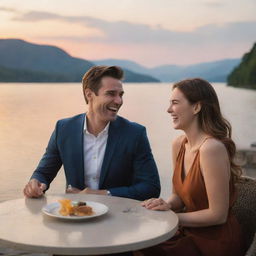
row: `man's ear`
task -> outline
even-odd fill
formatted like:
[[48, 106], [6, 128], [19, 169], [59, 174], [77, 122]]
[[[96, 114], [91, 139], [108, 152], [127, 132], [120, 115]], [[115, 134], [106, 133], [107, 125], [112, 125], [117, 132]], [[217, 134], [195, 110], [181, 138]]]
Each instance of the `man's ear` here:
[[89, 101], [90, 101], [92, 97], [92, 93], [93, 93], [91, 89], [87, 88], [86, 88], [84, 92], [85, 97], [89, 103]]
[[194, 104], [194, 114], [198, 114], [200, 112], [201, 108], [201, 102], [198, 102]]

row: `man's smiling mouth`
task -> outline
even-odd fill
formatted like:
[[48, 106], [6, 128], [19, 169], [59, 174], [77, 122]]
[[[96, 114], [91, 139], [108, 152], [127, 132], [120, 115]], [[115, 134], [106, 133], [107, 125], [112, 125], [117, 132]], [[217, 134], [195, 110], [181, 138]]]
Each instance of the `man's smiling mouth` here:
[[107, 107], [107, 109], [113, 112], [117, 112], [119, 108], [117, 107]]

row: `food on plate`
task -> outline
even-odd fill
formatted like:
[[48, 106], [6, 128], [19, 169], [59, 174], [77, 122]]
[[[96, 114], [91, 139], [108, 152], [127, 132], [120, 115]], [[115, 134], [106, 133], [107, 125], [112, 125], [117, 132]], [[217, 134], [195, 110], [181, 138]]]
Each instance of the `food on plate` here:
[[93, 214], [92, 208], [89, 206], [83, 205], [85, 206], [75, 206], [73, 207], [74, 209], [74, 213], [72, 213], [76, 216], [89, 216]]
[[73, 202], [69, 199], [60, 199], [59, 202], [61, 206], [59, 212], [62, 216], [90, 216], [94, 214], [92, 207], [86, 205], [86, 202]]

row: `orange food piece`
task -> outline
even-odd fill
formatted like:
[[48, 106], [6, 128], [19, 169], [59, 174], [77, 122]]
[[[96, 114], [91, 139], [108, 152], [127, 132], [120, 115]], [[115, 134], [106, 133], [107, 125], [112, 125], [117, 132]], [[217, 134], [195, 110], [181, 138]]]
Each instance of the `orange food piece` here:
[[59, 212], [62, 216], [73, 216], [71, 215], [80, 216], [89, 216], [93, 214], [93, 212], [92, 207], [86, 205], [80, 206], [74, 206], [72, 205], [72, 201], [69, 199], [60, 199], [59, 202], [61, 205]]
[[79, 216], [89, 216], [93, 214], [93, 212], [92, 207], [85, 205], [83, 206], [75, 206], [74, 209], [74, 215]]
[[59, 201], [60, 205], [61, 203], [61, 209], [60, 207], [59, 213], [64, 216], [72, 215], [73, 214], [73, 210], [72, 201], [69, 199], [62, 199], [60, 200]]

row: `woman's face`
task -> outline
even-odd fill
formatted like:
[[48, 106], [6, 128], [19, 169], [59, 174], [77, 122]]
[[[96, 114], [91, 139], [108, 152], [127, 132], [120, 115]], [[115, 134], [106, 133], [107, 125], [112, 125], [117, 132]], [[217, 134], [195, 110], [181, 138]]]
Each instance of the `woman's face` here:
[[185, 130], [195, 121], [196, 112], [195, 108], [195, 104], [191, 104], [184, 95], [178, 88], [176, 88], [172, 91], [170, 101], [170, 105], [167, 111], [167, 112], [171, 114], [174, 129], [178, 129]]

